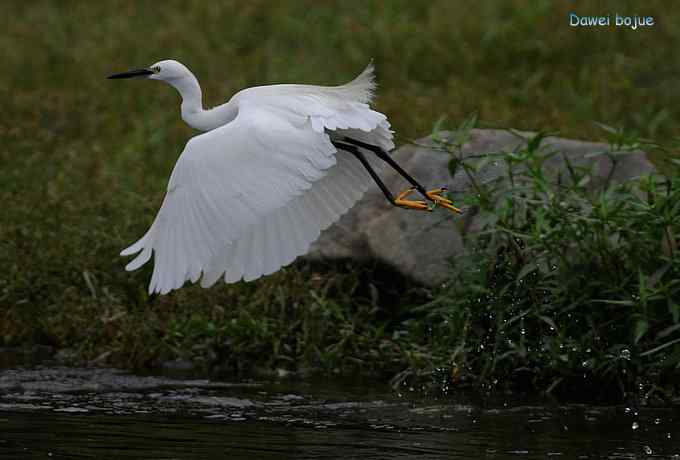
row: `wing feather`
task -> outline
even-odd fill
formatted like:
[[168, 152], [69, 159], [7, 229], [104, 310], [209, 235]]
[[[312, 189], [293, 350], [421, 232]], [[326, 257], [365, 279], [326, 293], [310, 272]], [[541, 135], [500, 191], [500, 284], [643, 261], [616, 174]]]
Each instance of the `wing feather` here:
[[[308, 128], [295, 127], [285, 119], [270, 112], [245, 104], [233, 122], [193, 138], [188, 142], [171, 175], [166, 195], [156, 219], [144, 237], [121, 253], [127, 255], [142, 251], [126, 268], [132, 270], [155, 258], [154, 269], [149, 292], [166, 293], [181, 286], [187, 278], [196, 278], [198, 271], [205, 271], [211, 259], [222, 252], [224, 247], [239, 239], [245, 230], [308, 189], [326, 174], [326, 170], [335, 164], [335, 149], [327, 136]], [[249, 245], [243, 246], [250, 251], [251, 263], [241, 265], [248, 278], [256, 277], [262, 266], [262, 254], [251, 249], [252, 239], [247, 239]]]
[[291, 263], [297, 257], [307, 252], [311, 243], [317, 239], [321, 231], [327, 228], [360, 199], [372, 180], [357, 160], [347, 153], [337, 153], [337, 164], [329, 169], [328, 173], [300, 196], [296, 197], [286, 206], [278, 209], [254, 225], [245, 233], [243, 238], [224, 248], [221, 254], [212, 260], [208, 269], [201, 280], [201, 285], [206, 288], [214, 284], [223, 274], [225, 282], [232, 283], [242, 279], [249, 280], [251, 273], [246, 273], [242, 267], [253, 257], [249, 239], [251, 235], [260, 235], [266, 243], [261, 244], [263, 248], [267, 248], [264, 253], [267, 257], [267, 263], [262, 268], [262, 276]]

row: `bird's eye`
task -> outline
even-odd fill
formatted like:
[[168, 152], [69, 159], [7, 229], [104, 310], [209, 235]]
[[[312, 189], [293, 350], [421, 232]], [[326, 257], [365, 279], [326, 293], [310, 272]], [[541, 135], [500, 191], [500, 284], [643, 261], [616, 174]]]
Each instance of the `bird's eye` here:
[[157, 65], [158, 66], [155, 66], [151, 69], [156, 73], [160, 73], [161, 69], [161, 67]]

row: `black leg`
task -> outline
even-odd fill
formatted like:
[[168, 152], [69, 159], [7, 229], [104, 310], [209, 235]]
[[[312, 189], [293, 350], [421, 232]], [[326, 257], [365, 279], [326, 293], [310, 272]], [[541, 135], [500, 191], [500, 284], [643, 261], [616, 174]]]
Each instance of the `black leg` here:
[[379, 158], [387, 163], [405, 179], [415, 187], [418, 192], [428, 200], [433, 201], [427, 194], [426, 189], [402, 168], [389, 154], [379, 147], [374, 145], [368, 144], [345, 136], [343, 140], [349, 143], [366, 149], [375, 153]]
[[332, 141], [332, 144], [337, 148], [353, 154], [358, 159], [381, 190], [387, 199], [392, 205], [397, 206], [397, 205], [393, 196], [389, 190], [382, 181], [363, 154], [356, 146], [342, 142]]

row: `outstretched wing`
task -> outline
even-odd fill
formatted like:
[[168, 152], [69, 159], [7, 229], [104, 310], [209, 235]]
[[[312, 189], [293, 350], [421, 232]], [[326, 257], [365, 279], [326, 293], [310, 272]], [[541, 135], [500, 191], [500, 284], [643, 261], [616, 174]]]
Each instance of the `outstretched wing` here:
[[[249, 281], [271, 273], [292, 262], [297, 256], [307, 253], [311, 244], [320, 234], [358, 201], [369, 186], [372, 180], [359, 161], [347, 152], [336, 154], [336, 164], [327, 170], [327, 174], [300, 195], [295, 197], [284, 206], [273, 211], [243, 232], [243, 237], [223, 247], [221, 253], [212, 259], [204, 270], [201, 285], [207, 288], [223, 276], [225, 282]], [[339, 140], [346, 136], [390, 150], [394, 147], [390, 125], [385, 115], [371, 109], [368, 104], [375, 86], [373, 80], [373, 66], [369, 65], [359, 76], [345, 85], [332, 87], [307, 85], [277, 85], [249, 88], [235, 95], [232, 101], [238, 103], [249, 102], [284, 117], [293, 124]], [[373, 163], [372, 155], [367, 156], [368, 161]], [[380, 165], [374, 164], [374, 169], [380, 169]]]
[[220, 254], [211, 260], [201, 279], [201, 286], [209, 287], [223, 277], [225, 282], [230, 283], [241, 280], [250, 281], [272, 273], [289, 264], [297, 257], [308, 252], [311, 244], [319, 237], [321, 231], [325, 230], [360, 199], [371, 183], [370, 177], [359, 161], [347, 152], [341, 152], [336, 155], [336, 165], [330, 168], [325, 176], [316, 182], [301, 195], [295, 197], [283, 207], [277, 209], [253, 225], [235, 242], [225, 246]]
[[196, 281], [212, 259], [226, 247], [239, 239], [248, 228], [304, 192], [325, 175], [327, 170], [335, 164], [335, 148], [326, 134], [310, 129], [309, 125], [296, 125], [280, 114], [254, 105], [240, 103], [238, 116], [229, 124], [192, 138], [187, 144], [173, 170], [161, 209], [147, 233], [137, 242], [123, 251], [122, 255], [140, 254], [126, 266], [126, 270], [135, 270], [155, 256], [154, 270], [149, 287], [150, 292], [166, 293], [181, 286], [188, 279]]

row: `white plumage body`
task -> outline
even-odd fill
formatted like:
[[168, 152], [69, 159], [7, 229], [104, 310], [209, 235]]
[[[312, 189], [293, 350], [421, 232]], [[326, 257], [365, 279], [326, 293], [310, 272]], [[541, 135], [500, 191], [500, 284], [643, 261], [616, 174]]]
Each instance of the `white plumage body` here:
[[386, 116], [369, 108], [374, 86], [372, 65], [347, 85], [332, 87], [301, 85], [278, 85], [255, 87], [240, 91], [227, 103], [210, 110], [202, 110], [200, 87], [189, 70], [175, 61], [161, 61], [157, 67], [169, 69], [165, 76], [161, 70], [158, 78], [172, 84], [182, 94], [182, 117], [190, 125], [206, 132], [190, 139], [174, 167], [160, 211], [146, 234], [137, 242], [123, 251], [122, 255], [140, 254], [126, 266], [127, 271], [137, 269], [154, 257], [154, 268], [148, 292], [166, 293], [182, 286], [188, 279], [207, 288], [221, 278], [226, 282], [249, 281], [274, 272], [308, 251], [311, 243], [329, 226], [357, 202], [368, 188], [371, 178], [356, 158], [347, 152], [338, 152], [330, 140], [346, 136], [378, 146], [387, 151], [393, 149], [392, 132]]

